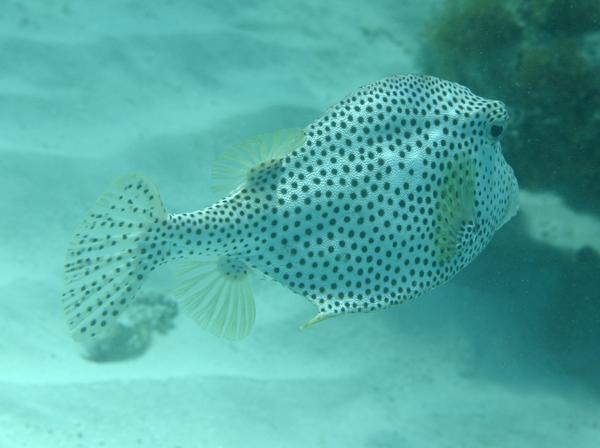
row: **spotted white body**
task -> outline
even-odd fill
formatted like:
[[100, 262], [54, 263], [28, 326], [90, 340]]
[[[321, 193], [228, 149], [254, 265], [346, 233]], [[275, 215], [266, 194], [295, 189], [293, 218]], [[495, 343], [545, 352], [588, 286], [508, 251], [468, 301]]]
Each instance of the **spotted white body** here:
[[[476, 96], [465, 87], [429, 76], [393, 76], [362, 88], [339, 103], [305, 129], [283, 131], [241, 146], [242, 151], [227, 154], [216, 169], [219, 180], [239, 179], [232, 192], [216, 204], [193, 213], [166, 214], [155, 188], [140, 176], [120, 181], [95, 209], [69, 250], [66, 268], [69, 286], [63, 298], [73, 332], [81, 336], [96, 335], [100, 328], [109, 327], [133, 297], [149, 271], [165, 261], [186, 260], [177, 294], [192, 317], [212, 332], [235, 340], [248, 334], [254, 320], [254, 306], [248, 278], [252, 271], [261, 272], [317, 305], [318, 313], [311, 323], [339, 314], [371, 311], [412, 299], [447, 281], [474, 259], [518, 208], [518, 184], [502, 154], [499, 139], [509, 117], [503, 104]], [[257, 160], [246, 164], [244, 154]]]

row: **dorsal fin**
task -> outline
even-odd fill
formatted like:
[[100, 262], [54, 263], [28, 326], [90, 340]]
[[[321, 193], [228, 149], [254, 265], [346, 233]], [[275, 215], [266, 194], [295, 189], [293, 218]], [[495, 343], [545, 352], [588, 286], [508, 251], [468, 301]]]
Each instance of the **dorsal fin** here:
[[237, 188], [256, 177], [261, 168], [270, 168], [274, 163], [302, 146], [305, 140], [304, 129], [282, 129], [273, 133], [259, 135], [253, 139], [244, 142], [223, 152], [217, 159], [214, 165], [212, 173], [213, 183], [213, 190], [222, 193], [227, 193]]

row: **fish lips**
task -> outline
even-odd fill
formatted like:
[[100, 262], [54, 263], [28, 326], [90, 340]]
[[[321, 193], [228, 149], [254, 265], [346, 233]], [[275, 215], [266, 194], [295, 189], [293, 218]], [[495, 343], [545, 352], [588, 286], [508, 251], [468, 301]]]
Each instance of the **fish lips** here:
[[508, 201], [504, 215], [497, 228], [498, 229], [500, 228], [516, 215], [518, 212], [520, 207], [519, 190], [518, 182], [516, 178], [512, 169], [507, 164], [507, 170], [510, 170], [509, 174], [511, 178], [511, 185], [510, 189], [511, 191], [509, 196]]

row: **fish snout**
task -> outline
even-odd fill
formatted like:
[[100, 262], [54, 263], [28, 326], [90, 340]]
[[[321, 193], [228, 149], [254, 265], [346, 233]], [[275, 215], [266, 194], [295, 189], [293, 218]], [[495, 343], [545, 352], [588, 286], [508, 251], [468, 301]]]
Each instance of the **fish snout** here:
[[508, 199], [502, 220], [497, 228], [499, 229], [517, 214], [520, 206], [519, 191], [519, 185], [513, 170], [507, 163], [505, 167], [509, 178], [509, 188]]

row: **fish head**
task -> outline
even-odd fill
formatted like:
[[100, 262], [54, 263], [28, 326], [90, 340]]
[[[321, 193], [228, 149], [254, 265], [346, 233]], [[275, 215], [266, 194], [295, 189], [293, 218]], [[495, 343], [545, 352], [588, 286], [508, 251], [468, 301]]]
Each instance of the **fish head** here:
[[[503, 102], [478, 96], [468, 88], [457, 83], [430, 76], [409, 76], [400, 77], [399, 86], [396, 90], [402, 111], [401, 122], [406, 125], [400, 129], [412, 148], [425, 148], [425, 154], [433, 154], [439, 175], [438, 194], [442, 197], [443, 207], [453, 216], [443, 216], [445, 220], [457, 226], [460, 222], [471, 221], [484, 231], [480, 234], [486, 240], [517, 213], [519, 205], [519, 187], [514, 173], [504, 157], [501, 142], [509, 124], [509, 113]], [[397, 124], [392, 120], [388, 127], [392, 128]]]
[[475, 191], [475, 196], [477, 200], [477, 211], [478, 219], [486, 222], [491, 230], [498, 230], [517, 213], [519, 206], [519, 190], [518, 183], [513, 170], [504, 157], [501, 141], [509, 123], [509, 116], [506, 106], [501, 101], [478, 98], [477, 105], [468, 117], [475, 140], [474, 150], [476, 176]]

